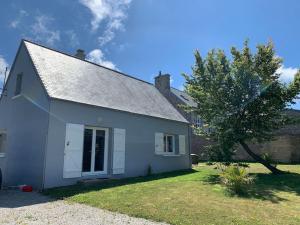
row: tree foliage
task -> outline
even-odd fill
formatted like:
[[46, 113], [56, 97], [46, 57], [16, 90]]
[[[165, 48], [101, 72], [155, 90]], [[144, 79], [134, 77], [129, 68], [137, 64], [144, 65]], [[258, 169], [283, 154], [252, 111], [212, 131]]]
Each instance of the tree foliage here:
[[[229, 59], [222, 50], [213, 50], [208, 53], [204, 60], [198, 51], [195, 52], [196, 63], [192, 68], [192, 75], [183, 74], [186, 80], [185, 90], [194, 100], [198, 106], [194, 108], [189, 107], [185, 109], [192, 112], [200, 116], [204, 124], [203, 128], [199, 128], [198, 133], [208, 135], [214, 144], [209, 149], [210, 156], [218, 160], [223, 160], [228, 161], [234, 153], [237, 144], [241, 144], [244, 148], [255, 160], [259, 161], [265, 165], [262, 158], [252, 152], [247, 144], [249, 142], [263, 142], [272, 140], [274, 136], [274, 132], [285, 124], [287, 120], [286, 116], [282, 113], [290, 104], [294, 104], [293, 100], [300, 92], [300, 71], [296, 74], [294, 80], [289, 84], [282, 83], [279, 78], [281, 76], [277, 72], [282, 65], [282, 59], [275, 54], [274, 48], [272, 42], [262, 45], [258, 45], [255, 54], [251, 53], [250, 49], [248, 45], [248, 41], [245, 41], [243, 49], [239, 50], [234, 47], [231, 48], [231, 56]], [[209, 127], [210, 132], [206, 132]]]

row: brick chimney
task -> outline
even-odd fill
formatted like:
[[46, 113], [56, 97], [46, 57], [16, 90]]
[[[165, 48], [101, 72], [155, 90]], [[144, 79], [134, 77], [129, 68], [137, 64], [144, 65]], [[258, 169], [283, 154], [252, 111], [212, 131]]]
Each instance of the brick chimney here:
[[79, 59], [85, 60], [86, 55], [84, 51], [85, 50], [79, 49], [78, 49], [75, 55], [75, 57], [77, 57]]
[[161, 92], [166, 94], [166, 93], [170, 92], [170, 75], [168, 74], [161, 74], [161, 72], [159, 72], [159, 75], [155, 77], [155, 87]]

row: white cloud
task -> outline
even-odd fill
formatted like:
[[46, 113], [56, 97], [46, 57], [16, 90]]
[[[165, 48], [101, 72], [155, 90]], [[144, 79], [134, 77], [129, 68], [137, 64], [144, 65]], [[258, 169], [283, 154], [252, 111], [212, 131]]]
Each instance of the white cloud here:
[[174, 81], [173, 76], [170, 76], [170, 85], [173, 85]]
[[[5, 74], [6, 68], [10, 67], [9, 66], [7, 62], [4, 57], [0, 55], [0, 81], [3, 82]], [[8, 76], [9, 71], [8, 70], [6, 76]]]
[[[288, 84], [292, 82], [296, 73], [298, 72], [298, 68], [288, 67], [284, 67], [284, 65], [283, 65], [275, 72], [278, 74], [280, 74], [279, 80], [285, 84]], [[297, 96], [299, 97], [295, 99], [296, 104], [292, 105], [291, 104], [291, 108], [300, 110], [300, 96]]]
[[60, 31], [51, 29], [50, 26], [53, 20], [55, 20], [51, 17], [45, 16], [46, 15], [35, 16], [35, 21], [31, 26], [31, 30], [35, 40], [40, 41], [45, 41], [48, 45], [52, 45], [51, 46], [55, 44], [55, 42], [60, 41]]
[[81, 4], [87, 7], [91, 12], [93, 17], [91, 21], [92, 31], [96, 31], [99, 27], [102, 22], [106, 21], [105, 28], [103, 34], [98, 39], [100, 46], [102, 46], [111, 41], [115, 36], [115, 32], [120, 30], [124, 30], [123, 22], [127, 17], [126, 12], [130, 5], [131, 0], [79, 0]]
[[122, 43], [124, 44], [120, 44], [119, 47], [119, 51], [123, 51], [130, 45], [127, 43]]
[[117, 68], [114, 63], [105, 59], [103, 52], [99, 49], [95, 49], [90, 52], [89, 52], [87, 56], [87, 60], [103, 66], [109, 68], [114, 69], [116, 70]]
[[100, 45], [100, 46], [104, 46], [105, 44], [109, 42], [115, 37], [115, 33], [110, 29], [107, 29], [102, 36], [98, 37], [98, 41]]
[[78, 47], [80, 45], [78, 37], [76, 33], [72, 30], [69, 30], [64, 33], [68, 36], [69, 40], [69, 44], [73, 47]]
[[298, 70], [297, 68], [289, 67], [284, 67], [284, 65], [280, 67], [276, 72], [278, 74], [280, 74], [280, 81], [286, 84], [288, 84], [293, 81], [294, 77]]
[[92, 28], [93, 30], [97, 30], [101, 22], [108, 17], [111, 11], [111, 8], [107, 1], [103, 0], [80, 0], [80, 3], [87, 7], [91, 12], [93, 16], [93, 18], [91, 22]]
[[21, 9], [22, 10], [19, 10], [18, 16], [13, 20], [10, 22], [9, 26], [12, 28], [17, 28], [20, 24], [23, 18], [29, 15], [25, 10]]
[[[43, 14], [38, 10], [35, 12], [31, 12], [32, 16], [29, 17], [29, 12], [21, 9], [15, 19], [11, 21], [9, 25], [11, 28], [20, 30], [23, 34], [21, 35], [32, 40], [42, 42], [48, 45], [52, 46], [61, 39], [60, 31], [58, 29], [54, 29], [53, 26], [54, 18]], [[63, 32], [69, 39], [69, 45], [75, 45], [77, 40], [76, 39], [77, 37], [73, 30]]]

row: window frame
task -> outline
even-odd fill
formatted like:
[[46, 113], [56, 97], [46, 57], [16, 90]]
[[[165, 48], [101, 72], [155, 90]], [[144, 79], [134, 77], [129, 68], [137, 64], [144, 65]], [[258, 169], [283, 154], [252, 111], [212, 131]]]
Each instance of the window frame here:
[[[82, 177], [86, 176], [97, 175], [104, 175], [108, 174], [108, 161], [109, 143], [109, 128], [99, 127], [89, 126], [85, 126], [84, 129], [91, 129], [92, 131], [92, 147], [90, 171], [82, 171]], [[97, 130], [100, 130], [105, 131], [105, 135], [104, 152], [104, 159], [103, 170], [99, 171], [95, 171], [95, 161], [96, 135]]]
[[[172, 155], [174, 155], [176, 151], [175, 139], [175, 135], [171, 134], [165, 134], [164, 132], [163, 141], [164, 145], [163, 146], [163, 154]], [[172, 137], [172, 151], [170, 152], [168, 148], [170, 147], [168, 147], [169, 145], [167, 143], [167, 139], [168, 137]]]
[[194, 113], [192, 115], [192, 123], [195, 128], [201, 128], [203, 125], [203, 123], [200, 116]]
[[[3, 135], [4, 133], [5, 137], [3, 147], [4, 148], [3, 152], [0, 152], [0, 158], [2, 158], [6, 156], [6, 152], [7, 140], [7, 134], [6, 130], [0, 130], [0, 135]], [[0, 149], [2, 147], [0, 144]]]
[[15, 86], [14, 97], [20, 96], [22, 92], [23, 80], [23, 73], [18, 73], [16, 77], [16, 81], [15, 85], [17, 86]]

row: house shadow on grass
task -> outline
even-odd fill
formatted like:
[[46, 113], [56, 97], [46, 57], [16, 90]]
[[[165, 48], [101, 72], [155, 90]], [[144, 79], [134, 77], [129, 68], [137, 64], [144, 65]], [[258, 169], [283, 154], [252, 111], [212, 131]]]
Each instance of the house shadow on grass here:
[[167, 178], [176, 178], [176, 177], [190, 174], [198, 172], [198, 171], [191, 169], [187, 169], [189, 170], [183, 170], [177, 171], [158, 174], [148, 176], [144, 176], [132, 178], [128, 178], [113, 180], [109, 180], [102, 182], [99, 179], [100, 183], [86, 184], [78, 184], [70, 186], [54, 188], [44, 190], [43, 194], [51, 196], [56, 198], [61, 199], [67, 198], [78, 194], [88, 193], [88, 192], [106, 189], [117, 187], [125, 185], [129, 185], [139, 183], [143, 183], [162, 179]]
[[[251, 173], [250, 175], [254, 176], [254, 183], [248, 186], [248, 189], [244, 193], [238, 194], [231, 194], [228, 192], [229, 196], [233, 196], [243, 198], [254, 199], [258, 199], [272, 202], [273, 203], [278, 203], [281, 201], [287, 201], [287, 199], [279, 196], [277, 192], [281, 191], [283, 192], [292, 193], [300, 197], [300, 174], [296, 173], [286, 173], [281, 175], [277, 175], [261, 173]], [[210, 184], [221, 184], [221, 179], [219, 175], [215, 174], [207, 176], [204, 181]]]

